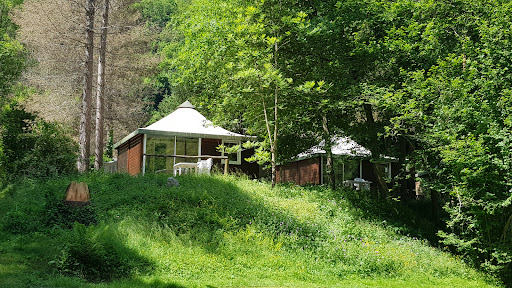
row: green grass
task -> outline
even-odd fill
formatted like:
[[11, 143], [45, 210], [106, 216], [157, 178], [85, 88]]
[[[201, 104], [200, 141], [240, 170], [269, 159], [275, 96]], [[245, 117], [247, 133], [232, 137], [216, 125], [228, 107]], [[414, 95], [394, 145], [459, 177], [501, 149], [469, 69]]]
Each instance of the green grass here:
[[[61, 178], [43, 182], [30, 182], [8, 187], [0, 192], [0, 287], [364, 287], [499, 287], [495, 279], [479, 273], [466, 265], [458, 257], [430, 246], [427, 241], [404, 235], [404, 231], [421, 231], [410, 226], [392, 225], [375, 216], [380, 208], [371, 209], [364, 197], [357, 197], [354, 191], [333, 191], [320, 187], [279, 186], [272, 190], [269, 184], [233, 176], [179, 177], [180, 187], [167, 188], [165, 175], [138, 177], [123, 175], [89, 174], [73, 178]], [[84, 210], [70, 209], [60, 204], [70, 180], [86, 182], [91, 190], [92, 206]], [[77, 219], [89, 225], [72, 224]]]

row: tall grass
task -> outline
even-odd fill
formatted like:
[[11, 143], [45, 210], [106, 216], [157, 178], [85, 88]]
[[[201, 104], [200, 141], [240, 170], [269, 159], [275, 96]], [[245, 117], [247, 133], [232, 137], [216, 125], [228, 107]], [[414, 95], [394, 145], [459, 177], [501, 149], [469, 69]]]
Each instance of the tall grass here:
[[[395, 225], [385, 225], [370, 214], [361, 197], [354, 197], [355, 191], [334, 191], [320, 187], [279, 186], [272, 190], [269, 184], [234, 176], [181, 176], [179, 187], [167, 187], [166, 175], [147, 175], [143, 177], [132, 177], [121, 174], [89, 174], [74, 178], [62, 178], [40, 183], [34, 182], [14, 186], [0, 193], [0, 224], [5, 234], [0, 238], [0, 287], [26, 287], [27, 283], [55, 287], [269, 287], [358, 287], [402, 287], [406, 286], [425, 287], [451, 286], [456, 287], [494, 287], [497, 282], [477, 272], [449, 253], [431, 247], [427, 241], [398, 233]], [[71, 179], [89, 183], [92, 204], [89, 212], [73, 212], [73, 217], [64, 217], [54, 202], [64, 197], [64, 192]], [[85, 224], [71, 224], [72, 220]]]

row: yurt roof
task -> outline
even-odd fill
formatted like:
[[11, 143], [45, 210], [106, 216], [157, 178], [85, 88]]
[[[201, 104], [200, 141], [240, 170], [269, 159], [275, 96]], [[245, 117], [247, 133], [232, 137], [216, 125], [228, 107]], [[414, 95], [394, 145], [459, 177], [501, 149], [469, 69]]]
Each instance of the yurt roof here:
[[178, 107], [175, 111], [158, 121], [144, 128], [139, 128], [123, 139], [119, 142], [115, 144], [116, 148], [138, 134], [143, 134], [166, 137], [167, 136], [173, 136], [189, 138], [206, 138], [230, 140], [256, 140], [256, 136], [249, 136], [236, 133], [227, 130], [221, 127], [215, 125], [209, 120], [196, 110], [194, 105], [193, 105], [187, 100]]
[[[333, 137], [333, 143], [331, 151], [333, 155], [342, 156], [346, 156], [367, 157], [371, 156], [371, 152], [367, 149], [348, 137]], [[326, 154], [326, 151], [324, 150], [325, 142], [323, 141], [319, 144], [298, 155], [298, 158], [307, 158], [314, 155], [321, 154]]]

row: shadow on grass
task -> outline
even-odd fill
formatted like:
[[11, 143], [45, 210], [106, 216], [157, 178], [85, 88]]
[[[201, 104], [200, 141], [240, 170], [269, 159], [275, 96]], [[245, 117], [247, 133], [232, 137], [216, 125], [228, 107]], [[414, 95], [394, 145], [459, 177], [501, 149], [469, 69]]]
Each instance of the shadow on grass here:
[[[280, 236], [295, 236], [294, 244], [312, 249], [315, 245], [314, 239], [319, 237], [322, 232], [314, 223], [309, 223], [299, 220], [290, 213], [271, 206], [260, 198], [250, 194], [234, 183], [238, 179], [234, 177], [225, 178], [202, 176], [185, 176], [177, 178], [181, 181], [179, 187], [169, 188], [165, 187], [167, 197], [158, 197], [151, 200], [146, 199], [146, 203], [152, 206], [153, 215], [160, 223], [172, 228], [177, 235], [184, 234], [189, 234], [195, 245], [201, 246], [209, 253], [217, 251], [217, 247], [222, 240], [217, 231], [235, 232], [252, 227], [261, 232], [267, 233], [268, 236], [276, 238]], [[159, 176], [149, 175], [145, 178], [162, 183], [167, 183]], [[268, 189], [268, 185], [252, 181], [251, 190], [261, 184], [261, 189]]]
[[[153, 235], [152, 239], [161, 242], [171, 239], [155, 239], [159, 235], [153, 231], [168, 231], [176, 236], [180, 242], [187, 246], [203, 249], [208, 254], [219, 254], [228, 259], [250, 251], [258, 254], [254, 239], [242, 240], [247, 242], [239, 244], [233, 237], [241, 237], [255, 231], [265, 239], [283, 240], [283, 248], [313, 251], [321, 242], [315, 240], [323, 237], [324, 232], [317, 225], [296, 218], [293, 214], [264, 202], [257, 194], [245, 189], [264, 189], [269, 189], [269, 185], [248, 181], [241, 186], [236, 182], [241, 180], [235, 177], [199, 176], [185, 175], [177, 178], [180, 182], [179, 187], [167, 187], [167, 175], [156, 174], [134, 177], [123, 174], [104, 175], [100, 174], [85, 174], [78, 180], [88, 183], [91, 194], [91, 201], [96, 208], [99, 220], [107, 223], [128, 220], [143, 225], [138, 233]], [[223, 245], [236, 245], [231, 249], [225, 249]]]
[[120, 288], [185, 288], [187, 287], [180, 284], [172, 282], [167, 282], [159, 280], [144, 281], [139, 279], [129, 279], [131, 280], [121, 281], [113, 283], [113, 287]]
[[0, 238], [0, 287], [9, 287], [13, 288], [20, 287], [30, 287], [32, 283], [38, 279], [43, 275], [47, 275], [49, 271], [47, 268], [47, 263], [49, 258], [48, 254], [51, 254], [52, 248], [52, 242], [40, 236], [39, 237], [23, 235], [12, 235], [9, 233], [2, 232]]
[[436, 234], [441, 227], [436, 226], [435, 221], [430, 212], [432, 211], [430, 200], [411, 200], [407, 202], [402, 202], [391, 199], [382, 200], [377, 198], [375, 194], [369, 191], [358, 191], [351, 189], [341, 188], [331, 193], [347, 201], [353, 207], [356, 215], [364, 219], [376, 222], [392, 230], [397, 234], [410, 236], [428, 240], [432, 245], [438, 245], [440, 239]]
[[143, 272], [153, 267], [151, 262], [126, 245], [116, 227], [107, 225], [102, 223], [95, 225], [98, 209], [93, 202], [90, 206], [70, 208], [63, 204], [66, 188], [70, 181], [77, 181], [76, 177], [62, 177], [47, 181], [43, 181], [27, 185], [19, 184], [19, 188], [0, 200], [0, 230], [3, 230], [0, 239], [0, 283], [11, 281], [11, 285], [0, 285], [0, 287], [17, 287], [28, 287], [23, 281], [35, 281], [50, 274], [62, 274], [67, 276], [76, 277], [92, 282], [110, 281], [116, 279], [130, 276], [135, 271]]

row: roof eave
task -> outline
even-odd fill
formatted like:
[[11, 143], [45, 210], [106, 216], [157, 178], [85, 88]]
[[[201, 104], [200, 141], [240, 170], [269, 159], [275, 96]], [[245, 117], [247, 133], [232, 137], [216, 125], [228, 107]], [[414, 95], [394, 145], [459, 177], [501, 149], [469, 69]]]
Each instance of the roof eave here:
[[[320, 156], [326, 155], [326, 152], [324, 151], [317, 151], [315, 152], [306, 154], [295, 157], [294, 158], [290, 160], [290, 162], [294, 162], [303, 160]], [[371, 155], [367, 155], [349, 154], [337, 154], [333, 153], [333, 156], [336, 157], [347, 157], [356, 158], [367, 159], [371, 157]]]
[[144, 128], [139, 128], [139, 133], [156, 136], [174, 136], [190, 138], [206, 138], [213, 139], [236, 140], [251, 140], [256, 141], [258, 137], [254, 136], [242, 135], [237, 134], [231, 135], [221, 135], [217, 134], [199, 133], [186, 132], [168, 131], [155, 130]]
[[113, 145], [113, 148], [116, 149], [120, 146], [127, 142], [129, 140], [136, 135], [141, 134], [140, 131], [141, 128], [136, 129], [136, 130], [129, 134], [118, 142]]
[[125, 143], [130, 139], [136, 135], [140, 134], [144, 134], [154, 136], [161, 136], [166, 137], [173, 136], [189, 138], [206, 138], [213, 139], [234, 140], [238, 140], [257, 141], [257, 136], [239, 135], [220, 135], [216, 134], [196, 133], [179, 132], [171, 131], [167, 131], [155, 130], [143, 128], [139, 128], [128, 135], [114, 145], [115, 149]]

